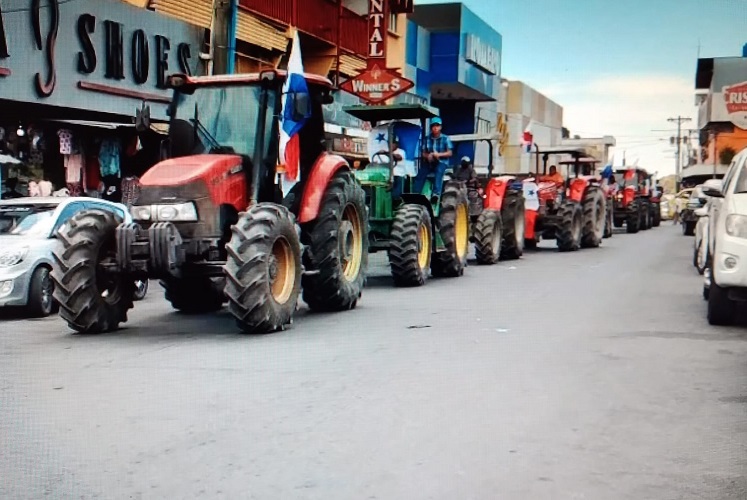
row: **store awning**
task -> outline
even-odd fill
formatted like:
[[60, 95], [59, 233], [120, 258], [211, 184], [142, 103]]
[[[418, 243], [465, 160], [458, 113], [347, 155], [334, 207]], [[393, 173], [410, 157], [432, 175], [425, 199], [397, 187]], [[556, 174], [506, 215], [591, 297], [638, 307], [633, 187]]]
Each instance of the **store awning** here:
[[[110, 130], [127, 129], [135, 129], [135, 124], [128, 123], [106, 122], [82, 120], [64, 120], [60, 119], [58, 120], [48, 120], [53, 122], [62, 123], [69, 125]], [[151, 126], [151, 130], [160, 134], [168, 134], [168, 124], [152, 123]]]
[[716, 177], [723, 177], [726, 173], [728, 166], [726, 165], [698, 164], [683, 169], [682, 174], [683, 179], [694, 177], [704, 177], [713, 176], [715, 171]]

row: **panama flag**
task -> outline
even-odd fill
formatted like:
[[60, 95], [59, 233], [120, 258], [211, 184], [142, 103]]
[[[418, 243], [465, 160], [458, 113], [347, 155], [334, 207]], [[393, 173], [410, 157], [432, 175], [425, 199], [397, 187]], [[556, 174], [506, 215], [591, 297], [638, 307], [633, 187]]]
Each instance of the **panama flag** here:
[[530, 153], [533, 143], [532, 123], [531, 119], [523, 133], [522, 140], [522, 147], [525, 152]]
[[294, 36], [288, 66], [288, 74], [282, 90], [283, 96], [283, 101], [280, 119], [280, 142], [279, 153], [280, 163], [285, 165], [285, 171], [281, 178], [281, 187], [284, 197], [300, 180], [300, 151], [299, 132], [309, 118], [309, 113], [298, 121], [294, 121], [293, 104], [292, 97], [306, 94], [307, 99], [310, 99], [308, 87], [304, 75], [298, 32], [294, 29]]

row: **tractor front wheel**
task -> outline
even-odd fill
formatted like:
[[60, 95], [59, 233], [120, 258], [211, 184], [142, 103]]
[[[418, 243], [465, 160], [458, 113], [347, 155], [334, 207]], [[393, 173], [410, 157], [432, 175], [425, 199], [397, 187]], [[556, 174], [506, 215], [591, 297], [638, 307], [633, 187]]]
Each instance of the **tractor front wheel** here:
[[401, 208], [395, 215], [390, 237], [389, 259], [392, 275], [396, 286], [409, 287], [422, 286], [427, 279], [430, 271], [432, 249], [433, 245], [432, 234], [432, 222], [428, 211], [421, 205], [408, 204]]
[[460, 183], [449, 183], [445, 187], [441, 200], [439, 219], [440, 235], [446, 249], [435, 253], [432, 260], [432, 271], [434, 276], [447, 277], [454, 277], [461, 276], [466, 266], [469, 248], [469, 204], [466, 189]]
[[229, 301], [229, 308], [241, 330], [247, 333], [265, 333], [280, 330], [292, 322], [300, 293], [302, 264], [300, 243], [294, 217], [285, 207], [271, 203], [260, 203], [251, 207], [246, 213], [242, 213], [236, 225], [232, 227], [232, 237], [226, 247], [228, 257], [224, 269], [226, 280], [225, 293]]
[[523, 254], [525, 243], [525, 208], [523, 194], [521, 191], [509, 191], [504, 200], [501, 214], [503, 225], [503, 239], [501, 247], [501, 258], [504, 260], [512, 260], [519, 259]]
[[606, 204], [602, 190], [595, 187], [590, 187], [587, 190], [582, 201], [583, 217], [583, 225], [581, 246], [585, 248], [595, 248], [600, 246], [604, 235], [606, 216]]
[[581, 245], [583, 226], [583, 210], [581, 204], [573, 201], [566, 201], [559, 210], [560, 224], [557, 235], [557, 243], [558, 249], [562, 252], [575, 251], [579, 249]]
[[116, 256], [116, 228], [122, 222], [110, 212], [100, 210], [80, 211], [59, 229], [56, 235], [61, 244], [53, 253], [54, 264], [51, 276], [54, 282], [54, 297], [60, 306], [60, 315], [68, 324], [70, 328], [80, 333], [95, 334], [112, 331], [127, 320], [127, 311], [133, 307], [134, 280], [126, 275], [108, 272], [100, 265], [106, 261], [113, 262]]
[[479, 264], [490, 265], [497, 263], [501, 254], [503, 225], [502, 224], [501, 213], [495, 210], [484, 210], [479, 216], [474, 226], [475, 249], [476, 259]]
[[626, 232], [631, 234], [638, 233], [640, 227], [641, 221], [640, 206], [639, 201], [634, 199], [630, 203], [627, 208]]
[[362, 292], [368, 267], [368, 220], [365, 193], [351, 172], [341, 171], [333, 177], [324, 195], [318, 219], [305, 229], [303, 241], [309, 245], [304, 255], [304, 267], [309, 273], [303, 276], [303, 299], [312, 310], [325, 311], [341, 311], [355, 308]]

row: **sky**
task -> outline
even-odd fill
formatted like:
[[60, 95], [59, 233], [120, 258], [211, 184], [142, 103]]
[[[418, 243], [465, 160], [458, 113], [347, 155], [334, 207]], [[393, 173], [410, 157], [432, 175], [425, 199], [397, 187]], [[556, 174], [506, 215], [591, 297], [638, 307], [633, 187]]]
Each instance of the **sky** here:
[[[666, 119], [681, 116], [693, 118], [683, 127], [697, 129], [697, 110], [694, 106], [694, 83], [698, 50], [701, 57], [740, 56], [747, 39], [747, 0], [462, 0], [464, 4], [503, 35], [502, 76], [511, 80], [521, 80], [564, 107], [564, 124], [572, 134], [586, 137], [615, 136], [617, 143], [614, 162], [620, 165], [624, 150], [628, 165], [637, 159], [641, 166], [664, 175], [675, 173], [674, 147], [669, 145], [669, 137], [676, 134], [676, 125]], [[444, 0], [416, 0], [416, 4], [445, 3]]]

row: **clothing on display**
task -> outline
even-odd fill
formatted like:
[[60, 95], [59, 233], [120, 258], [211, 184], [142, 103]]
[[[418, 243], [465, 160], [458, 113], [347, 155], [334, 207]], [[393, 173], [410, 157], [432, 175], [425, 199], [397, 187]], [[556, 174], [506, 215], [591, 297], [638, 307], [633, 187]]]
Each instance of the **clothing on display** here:
[[47, 197], [51, 196], [54, 190], [53, 184], [49, 181], [45, 180], [38, 183], [40, 195], [42, 197]]
[[64, 164], [66, 171], [66, 183], [83, 183], [84, 177], [84, 169], [85, 167], [83, 155], [77, 154], [67, 155], [64, 158]]
[[90, 155], [86, 157], [84, 170], [86, 191], [99, 191], [101, 182], [100, 163], [98, 157], [93, 155]]
[[60, 154], [65, 155], [70, 155], [74, 153], [73, 144], [73, 135], [71, 131], [64, 129], [62, 129], [57, 132], [59, 138], [60, 148]]
[[101, 177], [104, 184], [104, 190], [102, 194], [102, 198], [106, 200], [114, 202], [121, 203], [122, 199], [121, 180], [118, 175], [109, 175]]
[[119, 141], [115, 138], [108, 138], [103, 140], [99, 151], [100, 171], [102, 177], [115, 176], [120, 177], [120, 160], [121, 146]]

